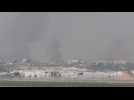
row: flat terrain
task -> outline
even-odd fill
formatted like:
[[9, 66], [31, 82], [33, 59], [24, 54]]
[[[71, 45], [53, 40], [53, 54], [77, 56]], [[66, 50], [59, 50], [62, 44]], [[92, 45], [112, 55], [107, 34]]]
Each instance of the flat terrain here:
[[46, 81], [48, 82], [42, 81], [0, 81], [0, 86], [3, 87], [134, 87], [134, 80], [133, 82], [129, 81], [131, 82], [126, 81], [128, 82], [125, 81], [123, 82], [124, 81], [120, 82], [50, 82]]

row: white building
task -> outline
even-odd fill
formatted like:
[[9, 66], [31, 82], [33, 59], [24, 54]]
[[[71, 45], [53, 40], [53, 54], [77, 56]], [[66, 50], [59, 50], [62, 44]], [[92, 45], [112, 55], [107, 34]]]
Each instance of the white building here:
[[128, 62], [124, 60], [114, 60], [113, 63], [116, 64], [126, 64]]
[[69, 60], [68, 59], [67, 64], [71, 65], [69, 64], [78, 64], [82, 63], [82, 61], [78, 59], [71, 59], [73, 60]]

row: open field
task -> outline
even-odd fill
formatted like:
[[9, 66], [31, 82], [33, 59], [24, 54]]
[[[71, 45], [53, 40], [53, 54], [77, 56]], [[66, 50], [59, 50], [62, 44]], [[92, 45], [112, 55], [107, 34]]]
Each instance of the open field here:
[[128, 82], [125, 81], [123, 82], [124, 81], [120, 82], [92, 82], [94, 81], [90, 82], [56, 82], [40, 81], [0, 81], [0, 86], [3, 87], [134, 87], [134, 80], [133, 82], [129, 81], [131, 82], [126, 81]]

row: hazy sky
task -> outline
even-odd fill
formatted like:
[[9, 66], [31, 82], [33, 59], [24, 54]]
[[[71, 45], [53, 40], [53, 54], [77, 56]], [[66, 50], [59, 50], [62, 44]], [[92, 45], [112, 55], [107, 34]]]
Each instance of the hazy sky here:
[[0, 16], [0, 56], [9, 58], [9, 56], [21, 58], [26, 57], [31, 58], [35, 60], [42, 61], [47, 61], [52, 54], [51, 45], [53, 41], [58, 40], [60, 48], [57, 52], [61, 53], [64, 60], [72, 58], [80, 58], [93, 60], [100, 59], [130, 59], [134, 60], [134, 13], [130, 12], [125, 13], [115, 12], [116, 13], [110, 12], [104, 12], [106, 13], [101, 12], [97, 13], [97, 12], [77, 13], [73, 12], [67, 12], [43, 13], [18, 13], [2, 13], [1, 11]]

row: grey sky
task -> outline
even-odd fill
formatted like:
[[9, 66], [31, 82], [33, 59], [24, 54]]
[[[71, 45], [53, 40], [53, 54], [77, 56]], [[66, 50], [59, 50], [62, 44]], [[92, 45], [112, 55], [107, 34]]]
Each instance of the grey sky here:
[[100, 59], [125, 59], [129, 60], [130, 59], [134, 60], [134, 44], [133, 46], [134, 38], [134, 13], [130, 12], [125, 13], [115, 12], [117, 13], [109, 12], [104, 12], [106, 13], [101, 12], [97, 13], [98, 12], [77, 13], [73, 12], [67, 13], [63, 12], [57, 13], [59, 12], [51, 13], [14, 13], [2, 13], [1, 11], [0, 16], [0, 56], [3, 57], [15, 56], [19, 58], [27, 57], [36, 60], [42, 61], [47, 61], [49, 58], [47, 53], [50, 49], [49, 46], [54, 39], [58, 39], [61, 45], [60, 51], [64, 59], [76, 58], [80, 58], [93, 60]]

